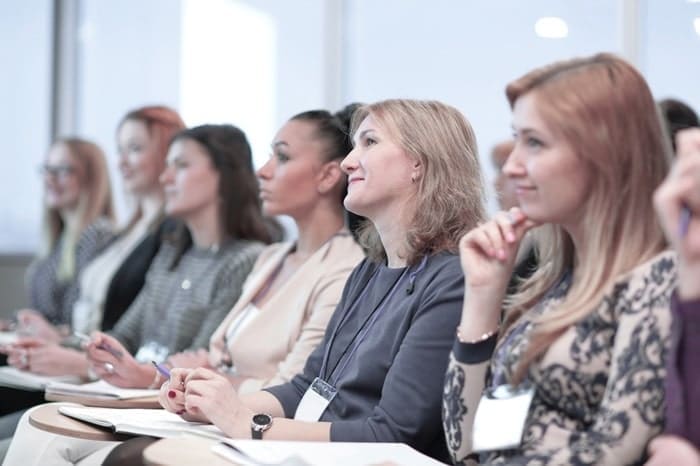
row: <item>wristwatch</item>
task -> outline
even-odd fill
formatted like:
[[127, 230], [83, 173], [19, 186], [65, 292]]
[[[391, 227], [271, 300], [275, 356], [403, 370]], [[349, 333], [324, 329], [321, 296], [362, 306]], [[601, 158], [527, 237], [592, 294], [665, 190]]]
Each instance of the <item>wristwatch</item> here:
[[272, 425], [273, 419], [271, 415], [265, 414], [256, 414], [252, 417], [251, 424], [251, 431], [252, 439], [262, 439], [263, 433], [269, 429]]

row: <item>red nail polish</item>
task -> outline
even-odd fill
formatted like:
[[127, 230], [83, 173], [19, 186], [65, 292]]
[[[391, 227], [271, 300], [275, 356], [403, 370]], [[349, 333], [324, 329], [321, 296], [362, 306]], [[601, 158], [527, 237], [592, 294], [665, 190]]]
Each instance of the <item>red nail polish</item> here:
[[168, 397], [171, 398], [175, 398], [176, 396], [176, 395], [175, 391], [171, 390], [169, 390], [168, 393]]
[[183, 409], [176, 412], [177, 415], [181, 415], [185, 413], [186, 411], [187, 410]]

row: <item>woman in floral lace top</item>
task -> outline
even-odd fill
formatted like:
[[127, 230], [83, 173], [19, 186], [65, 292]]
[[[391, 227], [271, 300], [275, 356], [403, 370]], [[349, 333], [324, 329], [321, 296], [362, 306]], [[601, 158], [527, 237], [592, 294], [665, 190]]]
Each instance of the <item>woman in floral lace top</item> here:
[[[641, 74], [617, 57], [603, 53], [592, 57], [561, 62], [532, 71], [509, 85], [505, 91], [512, 108], [515, 146], [503, 170], [516, 187], [520, 207], [496, 215], [493, 219], [468, 233], [462, 240], [460, 253], [465, 276], [465, 300], [458, 335], [448, 368], [443, 399], [443, 417], [448, 446], [456, 463], [552, 465], [556, 464], [607, 465], [637, 464], [644, 459], [646, 443], [663, 428], [665, 357], [668, 350], [670, 324], [669, 299], [675, 283], [674, 253], [667, 252], [665, 239], [652, 209], [652, 194], [667, 172], [669, 159], [651, 93]], [[473, 422], [484, 389], [504, 384], [534, 388], [533, 399], [525, 413], [522, 439], [517, 446], [496, 446], [488, 451], [475, 451], [472, 444]], [[530, 230], [539, 255], [539, 269], [510, 296], [505, 295], [519, 243]], [[510, 411], [499, 425], [512, 425], [515, 421]], [[495, 431], [489, 440], [500, 437]]]

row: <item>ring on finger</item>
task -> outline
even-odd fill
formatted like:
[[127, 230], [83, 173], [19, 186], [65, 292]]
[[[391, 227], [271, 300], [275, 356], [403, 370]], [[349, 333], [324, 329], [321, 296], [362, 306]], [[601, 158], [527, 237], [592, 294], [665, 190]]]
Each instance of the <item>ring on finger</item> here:
[[26, 352], [22, 352], [20, 356], [20, 366], [21, 364], [22, 368], [25, 368], [29, 366], [29, 360], [28, 355]]
[[115, 371], [114, 365], [108, 362], [106, 363], [104, 363], [104, 367], [105, 371], [109, 374], [113, 374]]

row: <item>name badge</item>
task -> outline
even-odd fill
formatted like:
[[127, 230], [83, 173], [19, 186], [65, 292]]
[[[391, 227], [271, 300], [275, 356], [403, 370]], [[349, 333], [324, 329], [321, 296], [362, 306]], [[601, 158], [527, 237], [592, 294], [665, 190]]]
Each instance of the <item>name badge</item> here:
[[337, 389], [318, 377], [316, 377], [305, 393], [297, 407], [294, 417], [295, 420], [314, 422], [318, 422], [324, 412], [337, 393]]
[[514, 387], [510, 385], [501, 385], [486, 390], [479, 403], [474, 421], [472, 436], [473, 451], [503, 450], [520, 446], [529, 410], [534, 394], [534, 388], [529, 385], [521, 387]]

